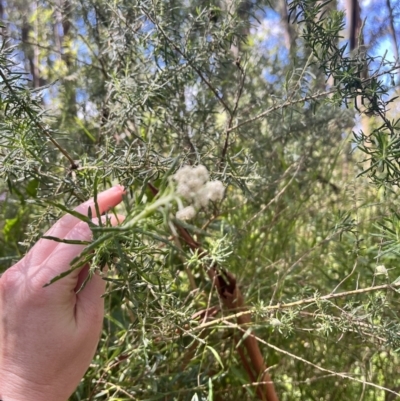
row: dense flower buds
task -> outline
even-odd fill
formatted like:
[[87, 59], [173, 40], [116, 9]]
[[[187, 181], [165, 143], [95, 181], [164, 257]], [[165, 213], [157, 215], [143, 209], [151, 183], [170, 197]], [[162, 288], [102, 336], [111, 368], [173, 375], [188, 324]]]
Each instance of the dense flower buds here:
[[223, 198], [225, 189], [221, 181], [217, 180], [213, 181], [209, 181], [209, 174], [205, 166], [199, 165], [195, 167], [185, 166], [178, 170], [173, 177], [177, 184], [177, 193], [183, 198], [188, 201], [192, 205], [182, 209], [177, 212], [176, 217], [182, 220], [188, 220], [194, 217], [198, 209], [207, 207], [210, 201], [214, 202], [221, 201]]
[[196, 211], [193, 206], [188, 206], [180, 210], [176, 213], [176, 217], [181, 220], [189, 220], [196, 216]]

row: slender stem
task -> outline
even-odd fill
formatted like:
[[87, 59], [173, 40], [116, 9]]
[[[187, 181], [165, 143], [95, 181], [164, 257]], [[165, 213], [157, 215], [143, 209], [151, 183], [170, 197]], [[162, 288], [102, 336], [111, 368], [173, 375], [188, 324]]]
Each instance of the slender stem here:
[[169, 196], [162, 197], [147, 207], [141, 212], [138, 214], [121, 226], [122, 229], [125, 229], [134, 227], [140, 220], [144, 219], [155, 211], [162, 206], [164, 206], [172, 202], [177, 199], [177, 195], [167, 195]]
[[252, 122], [261, 118], [277, 110], [296, 104], [304, 102], [328, 95], [335, 92], [334, 90], [327, 91], [308, 96], [295, 100], [290, 99], [283, 103], [269, 108], [263, 112], [253, 117], [239, 123], [231, 127], [227, 131], [229, 132], [241, 127]]
[[244, 86], [245, 79], [246, 77], [245, 70], [240, 63], [240, 59], [236, 60], [236, 65], [240, 72], [239, 84], [235, 98], [235, 101], [233, 109], [230, 115], [228, 126], [226, 130], [225, 138], [225, 142], [223, 148], [220, 162], [220, 166], [225, 160], [228, 149], [231, 129], [230, 129], [233, 125], [233, 118], [237, 115], [239, 104], [240, 99], [242, 95]]

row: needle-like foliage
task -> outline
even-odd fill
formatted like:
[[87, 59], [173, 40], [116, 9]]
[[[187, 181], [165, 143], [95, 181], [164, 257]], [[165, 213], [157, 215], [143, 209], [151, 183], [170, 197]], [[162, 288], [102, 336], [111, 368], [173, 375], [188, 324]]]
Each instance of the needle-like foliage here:
[[[86, 216], [76, 216], [92, 225], [93, 240], [70, 266], [72, 270], [90, 261], [91, 271], [100, 270], [107, 281], [106, 314], [101, 341], [95, 358], [71, 401], [116, 400], [390, 400], [399, 395], [398, 372], [400, 337], [397, 258], [400, 253], [400, 223], [396, 199], [399, 180], [398, 149], [398, 121], [395, 117], [397, 64], [368, 51], [360, 29], [359, 46], [351, 52], [343, 35], [346, 15], [334, 2], [297, 1], [237, 1], [79, 0], [20, 2], [0, 2], [3, 41], [0, 51], [0, 263], [3, 270], [16, 262], [56, 219], [82, 201], [119, 182], [128, 190], [123, 204], [115, 211], [127, 217], [119, 227], [94, 226]], [[357, 125], [358, 117], [367, 118], [369, 131]]]

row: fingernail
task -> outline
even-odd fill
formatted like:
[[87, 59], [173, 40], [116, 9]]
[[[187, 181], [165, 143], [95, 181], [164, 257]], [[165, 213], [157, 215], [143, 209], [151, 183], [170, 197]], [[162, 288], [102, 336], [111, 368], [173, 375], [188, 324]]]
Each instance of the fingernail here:
[[126, 192], [124, 186], [123, 186], [119, 184], [114, 186], [110, 189], [112, 189], [116, 191], [121, 192], [121, 191], [125, 193]]

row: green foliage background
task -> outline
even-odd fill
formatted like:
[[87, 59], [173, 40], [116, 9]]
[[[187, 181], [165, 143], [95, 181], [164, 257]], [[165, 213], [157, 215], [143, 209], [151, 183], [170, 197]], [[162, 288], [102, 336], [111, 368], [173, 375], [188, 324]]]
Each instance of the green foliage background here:
[[[93, 257], [92, 269], [109, 265], [105, 324], [99, 348], [91, 367], [71, 400], [256, 400], [256, 383], [250, 383], [233, 340], [253, 333], [257, 338], [281, 400], [393, 400], [399, 392], [399, 305], [397, 288], [400, 222], [397, 203], [398, 165], [398, 127], [395, 96], [396, 66], [382, 57], [372, 56], [366, 46], [350, 52], [343, 37], [345, 15], [334, 2], [297, 1], [277, 2], [117, 0], [13, 1], [1, 5], [3, 42], [0, 54], [0, 211], [0, 262], [3, 270], [17, 261], [57, 218], [85, 199], [118, 182], [127, 188], [127, 197], [118, 211], [137, 223], [113, 230], [105, 226], [94, 230], [95, 254], [86, 253], [79, 263]], [[174, 236], [176, 204], [156, 209], [149, 183], [160, 189], [159, 199], [170, 194], [169, 177], [182, 165], [206, 165], [213, 179], [222, 180], [227, 190], [224, 201], [200, 212], [186, 227], [208, 252], [208, 258], [202, 260]], [[205, 272], [214, 262], [234, 274], [252, 314], [251, 328], [239, 328], [226, 312]], [[352, 134], [358, 114], [368, 115], [371, 131]], [[210, 307], [219, 309], [204, 328], [194, 314]], [[290, 45], [286, 49], [274, 30], [279, 25], [278, 35], [288, 35]]]

